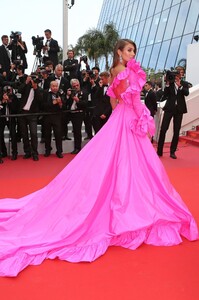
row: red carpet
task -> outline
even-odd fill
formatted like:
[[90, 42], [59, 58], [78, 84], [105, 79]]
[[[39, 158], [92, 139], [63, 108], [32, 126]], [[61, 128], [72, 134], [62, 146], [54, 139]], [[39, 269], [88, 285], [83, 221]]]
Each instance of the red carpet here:
[[[101, 300], [177, 300], [198, 300], [199, 266], [199, 242], [190, 242], [185, 240], [181, 245], [173, 247], [158, 247], [143, 245], [135, 251], [128, 250], [118, 247], [111, 247], [105, 254], [93, 263], [80, 263], [74, 264], [57, 260], [47, 260], [39, 266], [31, 266], [21, 272], [17, 278], [0, 278], [0, 300], [7, 300]], [[21, 156], [17, 161], [12, 161], [8, 158], [4, 159], [4, 164], [0, 165], [0, 197], [20, 197], [45, 186], [70, 160], [73, 156], [68, 154], [62, 160], [53, 155], [48, 158], [40, 157], [40, 162], [29, 160], [24, 161]], [[169, 157], [169, 147], [165, 147], [164, 155], [161, 159], [167, 171], [172, 182], [193, 214], [199, 225], [199, 148], [189, 145], [179, 144], [178, 159], [174, 160]]]

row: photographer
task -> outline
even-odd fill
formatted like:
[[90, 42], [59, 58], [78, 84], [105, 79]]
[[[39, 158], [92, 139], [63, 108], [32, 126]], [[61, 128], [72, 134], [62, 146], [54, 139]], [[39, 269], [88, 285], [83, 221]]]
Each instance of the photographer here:
[[28, 52], [26, 44], [22, 39], [21, 32], [12, 32], [10, 36], [10, 42], [8, 46], [8, 49], [11, 50], [11, 59], [13, 63], [17, 63], [22, 65], [25, 71], [26, 68], [27, 70], [28, 65], [27, 64], [26, 55], [24, 55]]
[[63, 153], [62, 144], [62, 131], [63, 133], [62, 124], [62, 115], [58, 114], [60, 113], [64, 110], [65, 106], [64, 94], [60, 93], [59, 90], [59, 86], [57, 81], [51, 81], [49, 90], [44, 91], [42, 107], [45, 112], [50, 112], [55, 114], [45, 115], [43, 118], [44, 133], [45, 147], [45, 152], [44, 156], [46, 157], [50, 156], [51, 150], [52, 150], [51, 143], [51, 136], [52, 128], [54, 133], [56, 146], [56, 156], [59, 158], [63, 158], [62, 151]]
[[66, 59], [63, 63], [64, 77], [69, 81], [74, 78], [78, 78], [78, 60], [74, 58], [74, 51], [72, 50], [68, 50], [67, 53], [68, 59]]
[[44, 65], [48, 60], [52, 61], [53, 65], [53, 70], [55, 67], [58, 63], [58, 53], [60, 50], [59, 46], [57, 41], [52, 38], [51, 35], [52, 35], [51, 30], [47, 29], [43, 32], [45, 33], [46, 41], [44, 46], [43, 47], [43, 61]]
[[185, 113], [187, 113], [187, 109], [186, 105], [185, 96], [189, 96], [189, 87], [186, 81], [181, 80], [182, 73], [178, 71], [178, 67], [177, 67], [175, 72], [167, 71], [166, 78], [166, 83], [163, 96], [162, 101], [166, 100], [166, 103], [163, 109], [164, 110], [164, 114], [161, 126], [158, 144], [157, 153], [159, 156], [163, 156], [163, 149], [166, 133], [169, 127], [170, 122], [173, 117], [173, 136], [170, 147], [170, 158], [176, 159], [177, 157], [175, 153], [178, 144], [179, 136], [183, 115]]
[[[38, 152], [37, 148], [38, 148], [37, 126], [38, 120], [37, 116], [32, 114], [37, 113], [41, 111], [42, 94], [42, 90], [37, 86], [40, 81], [36, 73], [32, 73], [31, 75], [27, 77], [25, 83], [22, 83], [17, 91], [22, 95], [20, 103], [20, 113], [25, 115], [19, 118], [19, 122], [21, 130], [21, 133], [23, 141], [23, 145], [25, 154], [23, 158], [26, 159], [30, 158], [32, 155], [34, 162], [39, 160], [38, 156]], [[29, 139], [29, 130], [30, 132], [30, 142]]]
[[10, 53], [8, 47], [9, 40], [7, 35], [3, 35], [1, 38], [2, 42], [2, 45], [0, 47], [0, 72], [5, 80], [6, 79], [7, 79], [8, 74], [10, 69], [11, 59]]
[[82, 124], [87, 103], [88, 99], [88, 94], [81, 90], [80, 85], [80, 83], [78, 79], [72, 79], [70, 83], [72, 88], [73, 89], [68, 89], [66, 99], [67, 97], [66, 103], [67, 109], [71, 111], [71, 116], [70, 116], [73, 127], [74, 141], [74, 150], [70, 153], [73, 154], [77, 154], [81, 150], [82, 136], [81, 130], [82, 128]]
[[[11, 159], [16, 161], [18, 152], [17, 151], [17, 143], [16, 122], [16, 118], [14, 117], [9, 118], [7, 117], [1, 117], [0, 120], [0, 153], [0, 157], [6, 157], [7, 155], [7, 151], [4, 139], [4, 130], [6, 126], [8, 127], [10, 134], [12, 151], [12, 155]], [[0, 114], [3, 115], [17, 114], [19, 111], [19, 102], [17, 98], [13, 93], [13, 88], [10, 86], [4, 86], [3, 91], [3, 95], [1, 96], [0, 103]]]

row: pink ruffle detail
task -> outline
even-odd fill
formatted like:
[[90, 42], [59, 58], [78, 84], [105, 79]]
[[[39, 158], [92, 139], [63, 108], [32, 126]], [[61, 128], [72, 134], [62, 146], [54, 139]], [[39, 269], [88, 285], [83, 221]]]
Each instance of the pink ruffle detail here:
[[139, 119], [134, 119], [134, 120], [130, 122], [130, 128], [132, 132], [140, 136], [146, 136], [147, 132], [148, 133], [152, 136], [154, 136], [155, 132], [155, 125], [153, 117], [150, 114], [149, 110], [143, 105], [143, 111]]

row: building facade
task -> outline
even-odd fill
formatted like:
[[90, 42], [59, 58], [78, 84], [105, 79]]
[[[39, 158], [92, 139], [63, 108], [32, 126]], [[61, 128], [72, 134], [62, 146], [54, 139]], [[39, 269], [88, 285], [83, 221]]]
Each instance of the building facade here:
[[198, 42], [194, 39], [199, 33], [199, 0], [104, 0], [101, 11], [97, 27], [98, 29], [103, 30], [104, 25], [113, 21], [121, 38], [128, 38], [136, 42], [138, 50], [137, 59], [145, 69], [152, 69], [156, 72], [166, 69], [174, 68], [177, 65], [186, 65], [187, 51], [188, 44], [194, 43]]

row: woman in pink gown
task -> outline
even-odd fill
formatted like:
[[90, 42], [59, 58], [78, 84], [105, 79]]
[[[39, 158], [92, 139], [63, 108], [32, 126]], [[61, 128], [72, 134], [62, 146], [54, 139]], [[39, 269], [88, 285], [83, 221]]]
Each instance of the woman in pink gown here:
[[115, 48], [112, 71], [112, 82], [108, 90], [114, 110], [108, 121], [98, 133], [66, 167], [45, 187], [31, 194], [19, 199], [1, 199], [0, 204], [0, 276], [15, 276], [23, 269], [29, 265], [39, 265], [45, 258], [53, 259], [57, 257], [62, 260], [73, 262], [86, 261], [90, 262], [104, 254], [108, 247], [114, 245], [132, 249], [136, 249], [142, 243], [165, 246], [175, 245], [182, 242], [181, 235], [192, 241], [198, 239], [198, 231], [197, 226], [191, 214], [171, 184], [159, 159], [148, 137], [148, 131], [152, 136], [154, 132], [154, 123], [147, 108], [140, 102], [140, 92], [145, 82], [145, 74], [135, 60], [136, 45], [131, 40], [119, 40]]

